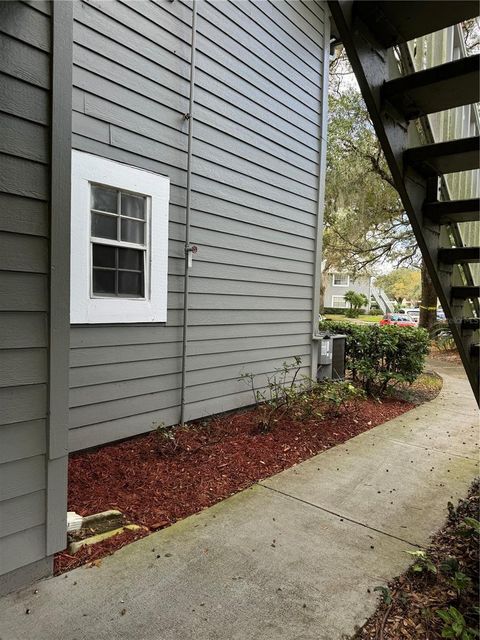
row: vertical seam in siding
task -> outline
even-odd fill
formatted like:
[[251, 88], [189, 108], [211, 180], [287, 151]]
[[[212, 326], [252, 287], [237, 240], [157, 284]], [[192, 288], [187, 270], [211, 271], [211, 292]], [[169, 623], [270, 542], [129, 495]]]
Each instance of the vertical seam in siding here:
[[72, 83], [73, 48], [73, 5], [68, 2], [57, 2], [51, 4], [53, 10], [51, 27], [52, 31], [51, 73], [52, 77], [51, 112], [51, 136], [50, 245], [49, 364], [47, 452], [46, 536], [46, 555], [50, 555], [64, 547], [66, 540], [68, 425], [68, 389], [70, 310], [70, 215]]
[[[323, 238], [323, 222], [325, 199], [326, 162], [327, 142], [328, 106], [329, 70], [330, 15], [327, 6], [323, 4], [324, 10], [326, 15], [324, 35], [323, 68], [321, 106], [319, 162], [318, 200], [317, 221], [317, 229], [315, 247], [315, 259], [312, 304], [312, 335], [318, 334], [318, 318], [320, 298], [322, 250]], [[315, 380], [318, 361], [318, 343], [312, 339], [311, 376]]]

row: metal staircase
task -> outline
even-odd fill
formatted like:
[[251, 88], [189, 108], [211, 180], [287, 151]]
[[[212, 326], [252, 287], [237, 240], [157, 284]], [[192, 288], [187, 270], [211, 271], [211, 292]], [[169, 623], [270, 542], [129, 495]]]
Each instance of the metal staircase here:
[[478, 402], [479, 398], [479, 358], [480, 234], [479, 211], [479, 123], [476, 103], [480, 98], [479, 55], [467, 57], [460, 28], [455, 25], [478, 14], [478, 3], [470, 1], [404, 0], [371, 1], [365, 0], [328, 0], [338, 36], [343, 44], [357, 79], [402, 202], [408, 215], [427, 268], [447, 318], [468, 377]]
[[380, 308], [383, 314], [388, 313], [394, 312], [395, 308], [395, 303], [389, 299], [386, 293], [382, 289], [378, 289], [375, 285], [371, 285], [371, 295]]

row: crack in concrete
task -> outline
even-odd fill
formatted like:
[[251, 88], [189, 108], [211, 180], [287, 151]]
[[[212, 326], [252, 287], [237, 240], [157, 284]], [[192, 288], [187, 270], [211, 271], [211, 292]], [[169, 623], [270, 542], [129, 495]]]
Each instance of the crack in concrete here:
[[257, 486], [264, 488], [307, 505], [335, 516], [344, 520], [360, 526], [390, 538], [406, 543], [406, 544], [420, 548], [425, 548], [424, 545], [406, 539], [376, 528], [362, 522], [355, 520], [350, 517], [340, 514], [321, 506], [298, 497], [276, 489], [260, 482]]

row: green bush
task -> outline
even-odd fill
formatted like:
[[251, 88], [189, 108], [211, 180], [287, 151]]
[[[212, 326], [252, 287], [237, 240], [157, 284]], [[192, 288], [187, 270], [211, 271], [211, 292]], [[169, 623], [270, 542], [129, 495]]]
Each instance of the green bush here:
[[345, 315], [346, 317], [351, 318], [357, 318], [360, 314], [360, 309], [358, 309], [350, 308], [346, 310]]
[[359, 383], [369, 395], [383, 394], [388, 386], [393, 386], [400, 383], [413, 383], [422, 372], [429, 345], [429, 339], [428, 332], [421, 328], [373, 325], [360, 325], [344, 322], [326, 322], [320, 323], [320, 331], [331, 333], [346, 334], [346, 367], [352, 374], [353, 379]]
[[[322, 313], [325, 315], [343, 315], [348, 316], [348, 312], [350, 311], [350, 308], [323, 307], [325, 308], [324, 309]], [[366, 309], [362, 308], [358, 310], [358, 315], [363, 315], [367, 313]]]
[[314, 385], [314, 391], [319, 400], [331, 406], [333, 410], [333, 415], [339, 415], [342, 407], [350, 401], [359, 398], [364, 398], [365, 392], [347, 381], [325, 379]]

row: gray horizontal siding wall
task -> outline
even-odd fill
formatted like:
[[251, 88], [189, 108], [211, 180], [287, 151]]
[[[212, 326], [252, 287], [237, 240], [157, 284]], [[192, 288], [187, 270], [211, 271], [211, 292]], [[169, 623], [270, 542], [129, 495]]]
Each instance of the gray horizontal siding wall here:
[[[337, 285], [333, 285], [333, 279], [334, 273], [329, 273], [326, 275], [327, 281], [324, 294], [324, 306], [329, 307], [333, 307], [333, 296], [344, 296], [348, 291], [352, 290], [358, 293], [364, 294], [368, 300], [367, 308], [370, 308], [371, 284], [371, 277], [367, 276], [359, 276], [355, 277], [351, 275], [350, 276], [349, 284], [344, 286]], [[348, 306], [346, 302], [344, 306]]]
[[49, 205], [50, 75], [51, 19], [48, 3], [0, 2], [0, 344], [0, 574], [6, 574], [17, 568], [44, 558], [46, 554], [46, 425], [48, 368], [47, 357], [48, 339]]
[[[297, 1], [199, 1], [198, 20], [191, 241], [199, 247], [191, 273], [191, 301], [187, 390], [187, 419], [251, 404], [251, 394], [238, 379], [242, 371], [258, 373], [262, 379], [284, 360], [300, 354], [306, 373], [310, 373], [312, 308], [318, 192], [325, 9], [321, 3]], [[168, 175], [171, 181], [168, 321], [166, 325], [73, 326], [71, 335], [70, 448], [76, 450], [146, 431], [162, 421], [171, 424], [179, 420], [183, 289], [183, 265], [187, 132], [184, 115], [188, 111], [191, 5], [182, 1], [87, 1], [74, 3], [73, 147], [77, 149]]]

